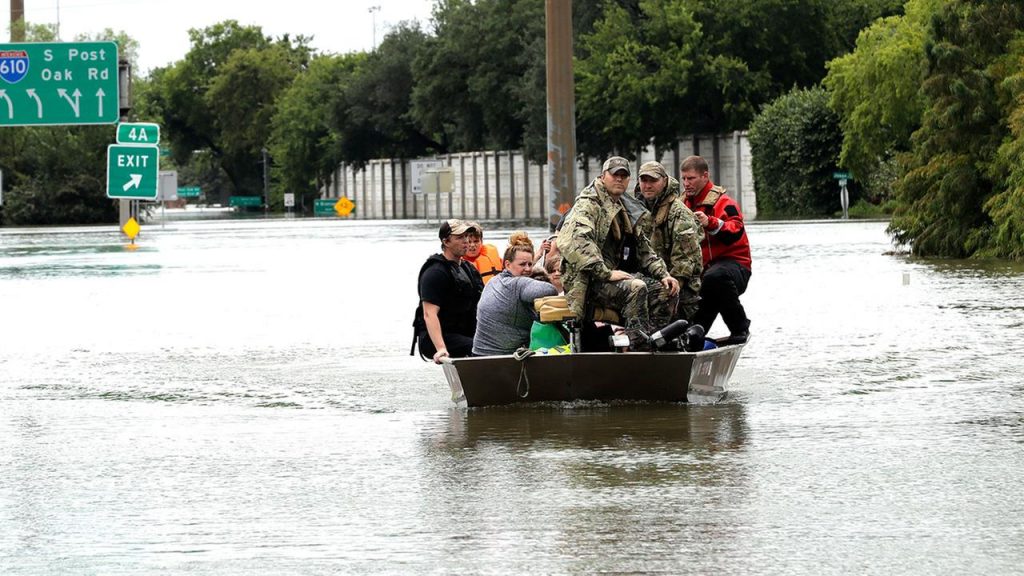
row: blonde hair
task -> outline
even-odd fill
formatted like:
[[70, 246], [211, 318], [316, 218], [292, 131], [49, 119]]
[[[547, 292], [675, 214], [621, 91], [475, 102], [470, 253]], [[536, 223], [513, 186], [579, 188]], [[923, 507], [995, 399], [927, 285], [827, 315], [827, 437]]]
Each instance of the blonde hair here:
[[516, 254], [520, 252], [528, 252], [532, 257], [535, 253], [533, 243], [526, 232], [522, 231], [517, 231], [512, 233], [509, 239], [509, 245], [506, 250], [504, 256], [504, 261], [514, 261]]

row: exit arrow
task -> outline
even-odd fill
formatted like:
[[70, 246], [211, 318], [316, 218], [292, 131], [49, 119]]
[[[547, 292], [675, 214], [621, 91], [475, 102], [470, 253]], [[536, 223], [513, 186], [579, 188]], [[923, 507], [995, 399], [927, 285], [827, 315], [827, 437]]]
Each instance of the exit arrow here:
[[130, 180], [122, 186], [124, 192], [126, 192], [132, 188], [139, 188], [142, 178], [142, 174], [130, 174]]

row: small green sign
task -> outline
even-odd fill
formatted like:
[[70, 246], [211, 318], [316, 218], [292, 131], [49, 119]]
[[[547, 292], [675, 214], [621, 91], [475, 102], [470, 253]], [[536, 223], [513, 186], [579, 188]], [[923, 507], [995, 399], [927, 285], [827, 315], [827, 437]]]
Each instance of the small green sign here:
[[229, 196], [229, 206], [234, 207], [258, 207], [263, 205], [262, 197], [258, 196]]
[[140, 199], [156, 199], [158, 192], [159, 156], [157, 146], [139, 146], [115, 144], [108, 146], [107, 179], [107, 196], [111, 198]]
[[119, 118], [118, 48], [116, 42], [72, 42], [68, 43], [22, 43], [0, 44], [0, 126], [99, 124], [114, 124]]
[[335, 205], [338, 199], [316, 199], [314, 202], [314, 215], [335, 215]]
[[116, 142], [120, 144], [131, 144], [154, 145], [158, 144], [160, 133], [159, 125], [152, 123], [120, 123], [117, 127]]
[[179, 187], [177, 194], [179, 198], [192, 198], [199, 197], [201, 193], [201, 187]]
[[835, 171], [832, 175], [834, 179], [841, 180], [847, 180], [851, 179], [850, 173], [847, 171]]

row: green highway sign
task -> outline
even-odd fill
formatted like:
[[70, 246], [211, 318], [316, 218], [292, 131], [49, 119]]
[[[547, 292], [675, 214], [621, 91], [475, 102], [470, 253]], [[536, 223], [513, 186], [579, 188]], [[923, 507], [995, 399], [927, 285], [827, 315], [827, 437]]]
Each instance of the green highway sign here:
[[129, 144], [156, 145], [159, 141], [160, 132], [159, 125], [152, 123], [121, 123], [117, 125], [116, 142], [120, 144]]
[[0, 126], [96, 124], [113, 124], [119, 120], [118, 48], [116, 42], [71, 42], [67, 43], [20, 43], [0, 44]]
[[834, 179], [841, 180], [846, 180], [851, 179], [850, 173], [846, 171], [835, 171], [832, 175]]
[[316, 199], [314, 202], [314, 215], [335, 215], [335, 205], [338, 199]]
[[181, 198], [199, 197], [201, 193], [200, 187], [179, 187], [177, 193], [178, 197]]
[[263, 205], [262, 197], [258, 196], [229, 196], [229, 206], [234, 207], [258, 207]]
[[108, 146], [107, 177], [107, 196], [111, 198], [140, 199], [156, 199], [158, 194], [159, 152], [157, 146], [139, 146], [115, 144]]

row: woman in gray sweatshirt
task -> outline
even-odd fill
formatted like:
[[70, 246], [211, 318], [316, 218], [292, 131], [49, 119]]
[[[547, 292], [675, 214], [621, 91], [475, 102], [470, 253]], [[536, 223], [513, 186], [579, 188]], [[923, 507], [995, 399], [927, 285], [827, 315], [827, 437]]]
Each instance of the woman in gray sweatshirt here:
[[472, 352], [477, 356], [511, 354], [521, 347], [529, 344], [532, 324], [537, 317], [533, 305], [535, 298], [557, 295], [557, 290], [552, 284], [530, 278], [534, 260], [534, 248], [528, 236], [523, 232], [515, 232], [511, 237], [503, 259], [504, 270], [487, 283], [480, 298], [477, 309], [477, 323]]

